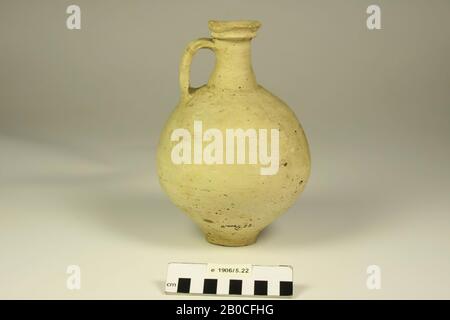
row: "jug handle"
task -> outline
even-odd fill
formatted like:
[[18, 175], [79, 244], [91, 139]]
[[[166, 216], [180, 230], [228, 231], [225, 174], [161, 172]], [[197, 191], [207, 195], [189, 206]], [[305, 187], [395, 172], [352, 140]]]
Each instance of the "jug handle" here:
[[193, 57], [198, 50], [204, 48], [209, 49], [213, 51], [215, 50], [214, 41], [210, 38], [200, 38], [189, 43], [186, 48], [184, 53], [180, 64], [179, 81], [181, 92], [181, 99], [191, 99], [191, 94], [194, 88], [190, 87], [190, 68]]

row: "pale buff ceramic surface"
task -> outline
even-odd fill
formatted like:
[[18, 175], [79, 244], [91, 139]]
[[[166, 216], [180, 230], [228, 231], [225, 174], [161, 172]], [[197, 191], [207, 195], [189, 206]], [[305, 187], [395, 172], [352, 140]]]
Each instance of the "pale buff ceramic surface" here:
[[[248, 245], [256, 241], [258, 233], [292, 205], [304, 188], [310, 174], [310, 159], [307, 141], [304, 132], [295, 115], [285, 103], [258, 84], [252, 69], [250, 44], [260, 25], [258, 21], [230, 21], [226, 22], [210, 21], [209, 25], [213, 38], [196, 40], [189, 44], [183, 56], [180, 69], [181, 100], [170, 117], [161, 135], [158, 150], [158, 171], [161, 184], [173, 202], [190, 216], [204, 232], [208, 241], [215, 244], [234, 246]], [[262, 128], [279, 130], [279, 172], [274, 175], [260, 175], [260, 164], [254, 165], [245, 164], [179, 165], [173, 164], [171, 160], [171, 151], [176, 142], [172, 142], [170, 138], [172, 131], [178, 128], [187, 128], [192, 134], [194, 120], [202, 120], [204, 129], [217, 128], [224, 132], [227, 128], [257, 129]], [[216, 66], [207, 84], [197, 89], [189, 88], [189, 68], [194, 52], [201, 48], [207, 48], [213, 50], [216, 56]], [[280, 59], [274, 55], [273, 59]]]

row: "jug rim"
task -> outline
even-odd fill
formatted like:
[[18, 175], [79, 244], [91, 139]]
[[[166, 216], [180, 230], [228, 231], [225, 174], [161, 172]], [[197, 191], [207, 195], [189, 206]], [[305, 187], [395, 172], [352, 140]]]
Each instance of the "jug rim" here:
[[209, 20], [208, 25], [209, 29], [213, 38], [220, 39], [247, 39], [255, 37], [258, 29], [260, 28], [261, 24], [259, 21], [255, 20]]

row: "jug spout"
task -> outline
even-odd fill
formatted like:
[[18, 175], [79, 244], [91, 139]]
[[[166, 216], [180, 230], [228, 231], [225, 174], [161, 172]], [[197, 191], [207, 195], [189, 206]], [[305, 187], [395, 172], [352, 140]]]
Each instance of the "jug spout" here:
[[216, 54], [216, 63], [215, 68], [208, 83], [208, 85], [223, 89], [240, 90], [249, 90], [254, 89], [258, 86], [251, 62], [251, 39], [256, 36], [256, 32], [260, 26], [259, 21], [209, 21], [209, 27], [214, 43], [214, 50]]

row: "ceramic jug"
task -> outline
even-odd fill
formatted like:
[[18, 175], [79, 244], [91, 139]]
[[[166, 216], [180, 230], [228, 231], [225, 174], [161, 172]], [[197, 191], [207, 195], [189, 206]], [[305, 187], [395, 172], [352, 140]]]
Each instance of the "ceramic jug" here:
[[[281, 100], [257, 83], [251, 62], [251, 42], [260, 26], [259, 21], [208, 21], [212, 37], [199, 39], [189, 43], [183, 54], [180, 66], [179, 80], [181, 95], [178, 105], [170, 116], [161, 134], [157, 154], [157, 161], [160, 184], [173, 202], [186, 213], [201, 229], [210, 243], [228, 246], [242, 246], [254, 243], [259, 233], [275, 219], [292, 205], [303, 190], [310, 174], [310, 158], [308, 144], [303, 130], [293, 111]], [[216, 58], [215, 66], [207, 84], [198, 88], [192, 88], [189, 83], [190, 65], [194, 54], [201, 48], [212, 50]]]

